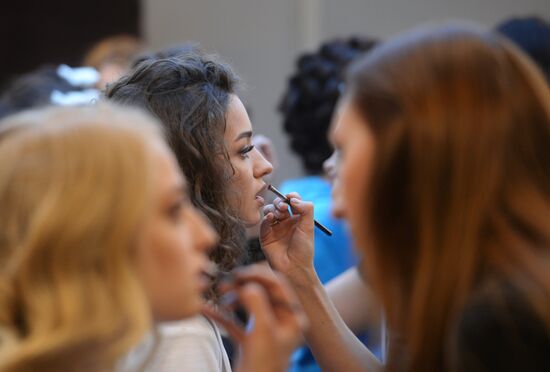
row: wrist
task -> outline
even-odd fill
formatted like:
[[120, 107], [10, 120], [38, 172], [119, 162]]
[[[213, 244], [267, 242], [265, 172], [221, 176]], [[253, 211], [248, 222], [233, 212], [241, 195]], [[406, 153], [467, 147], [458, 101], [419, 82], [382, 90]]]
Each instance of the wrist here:
[[288, 271], [285, 275], [287, 279], [296, 291], [306, 289], [310, 290], [314, 286], [320, 284], [320, 281], [316, 272], [313, 267], [309, 268], [302, 268], [304, 267]]

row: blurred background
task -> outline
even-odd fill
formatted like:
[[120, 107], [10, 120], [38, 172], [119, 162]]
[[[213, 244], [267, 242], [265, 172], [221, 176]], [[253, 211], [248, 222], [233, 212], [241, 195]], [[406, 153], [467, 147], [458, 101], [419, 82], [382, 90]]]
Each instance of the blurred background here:
[[282, 120], [276, 109], [298, 54], [316, 49], [322, 41], [338, 37], [347, 37], [353, 34], [375, 37], [383, 39], [422, 23], [458, 19], [472, 20], [491, 28], [505, 19], [516, 16], [536, 16], [550, 20], [550, 0], [544, 0], [253, 0], [99, 0], [89, 1], [51, 0], [47, 1], [3, 0], [0, 15], [0, 32], [3, 52], [0, 61], [0, 89], [8, 85], [14, 77], [43, 65], [64, 63], [74, 67], [83, 65], [86, 57], [90, 60], [94, 57], [86, 54], [94, 44], [108, 36], [122, 34], [134, 36], [141, 44], [128, 47], [156, 50], [186, 41], [198, 41], [206, 50], [218, 53], [234, 67], [246, 83], [246, 88], [241, 95], [251, 114], [255, 132], [267, 135], [272, 139], [277, 150], [280, 164], [274, 183], [302, 174], [300, 163], [289, 151], [287, 140], [282, 131]]

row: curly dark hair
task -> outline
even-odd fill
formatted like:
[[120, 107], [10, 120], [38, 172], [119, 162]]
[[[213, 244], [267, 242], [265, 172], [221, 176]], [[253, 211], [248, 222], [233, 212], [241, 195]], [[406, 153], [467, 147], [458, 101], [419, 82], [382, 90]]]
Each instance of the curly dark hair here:
[[0, 115], [1, 117], [31, 108], [37, 108], [51, 104], [51, 95], [53, 91], [67, 92], [73, 90], [79, 90], [79, 88], [72, 86], [69, 82], [57, 74], [57, 66], [51, 65], [44, 65], [34, 70], [16, 77], [10, 81], [0, 95], [0, 105], [3, 109]]
[[301, 157], [305, 171], [310, 174], [321, 174], [323, 162], [330, 156], [332, 150], [327, 138], [327, 134], [333, 112], [341, 91], [345, 75], [345, 68], [354, 59], [371, 49], [378, 41], [367, 38], [352, 37], [346, 40], [335, 40], [322, 44], [318, 51], [301, 55], [296, 62], [297, 71], [289, 78], [287, 87], [277, 109], [283, 116], [284, 131], [289, 135], [291, 149]]
[[180, 167], [187, 177], [192, 201], [209, 219], [219, 235], [220, 239], [218, 246], [211, 252], [210, 258], [220, 265], [221, 270], [230, 270], [244, 259], [244, 228], [235, 211], [230, 208], [228, 189], [228, 182], [234, 174], [224, 142], [224, 134], [226, 126], [226, 114], [231, 94], [235, 93], [238, 83], [238, 78], [230, 67], [211, 56], [205, 54], [197, 49], [192, 49], [183, 54], [166, 58], [145, 58], [127, 75], [108, 87], [106, 93], [107, 98], [122, 104], [142, 107], [160, 119], [165, 131], [168, 143], [175, 154]]

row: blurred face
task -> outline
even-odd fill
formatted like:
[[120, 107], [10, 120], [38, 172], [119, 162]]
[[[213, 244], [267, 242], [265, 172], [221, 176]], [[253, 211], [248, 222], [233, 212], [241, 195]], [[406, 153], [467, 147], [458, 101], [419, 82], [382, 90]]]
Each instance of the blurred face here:
[[375, 147], [374, 137], [366, 122], [350, 102], [349, 98], [345, 98], [339, 106], [332, 125], [331, 134], [331, 139], [339, 153], [339, 160], [337, 166], [337, 175], [334, 181], [333, 190], [333, 213], [336, 217], [347, 218], [356, 243], [359, 247], [364, 248], [366, 240], [364, 236], [365, 232], [365, 227], [368, 223], [365, 219], [364, 208], [364, 195], [368, 190]]
[[334, 150], [330, 157], [324, 161], [323, 165], [323, 169], [325, 173], [326, 176], [331, 183], [334, 183], [337, 177], [339, 158], [340, 154], [338, 149], [334, 149]]
[[252, 144], [252, 127], [247, 113], [240, 99], [236, 96], [232, 94], [226, 117], [226, 129], [224, 135], [224, 139], [235, 173], [231, 181], [231, 192], [237, 196], [231, 199], [235, 202], [232, 206], [246, 225], [251, 226], [259, 223], [261, 217], [260, 211], [264, 204], [264, 200], [260, 194], [264, 191], [267, 185], [262, 178], [272, 172], [272, 166]]
[[202, 293], [210, 285], [204, 273], [207, 263], [207, 252], [216, 242], [215, 234], [200, 212], [196, 210], [188, 198], [185, 181], [174, 157], [165, 144], [158, 142], [154, 147], [155, 173], [153, 183], [153, 196], [151, 213], [147, 218], [141, 231], [138, 255], [138, 269], [151, 305], [154, 318], [158, 321], [181, 319], [198, 313], [203, 305]]

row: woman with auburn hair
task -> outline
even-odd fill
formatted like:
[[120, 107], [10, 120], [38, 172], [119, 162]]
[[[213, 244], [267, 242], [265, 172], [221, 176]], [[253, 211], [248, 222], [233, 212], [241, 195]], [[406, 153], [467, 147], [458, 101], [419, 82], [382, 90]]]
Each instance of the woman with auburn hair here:
[[385, 308], [390, 338], [387, 365], [381, 366], [345, 327], [321, 286], [312, 266], [312, 218], [310, 206], [290, 217], [277, 200], [266, 208], [262, 244], [272, 265], [287, 275], [297, 292], [313, 326], [304, 335], [323, 370], [340, 371], [550, 371], [550, 91], [540, 71], [518, 49], [496, 35], [467, 26], [453, 25], [418, 30], [383, 44], [357, 63], [351, 70], [346, 94], [334, 124], [331, 138], [342, 153], [333, 212], [348, 219], [362, 260], [358, 268]]
[[[182, 170], [188, 178], [191, 201], [209, 220], [219, 236], [219, 242], [209, 255], [223, 272], [229, 272], [243, 261], [245, 254], [245, 227], [257, 225], [260, 221], [264, 200], [261, 196], [267, 186], [263, 177], [272, 172], [272, 166], [252, 144], [253, 128], [243, 104], [237, 94], [238, 78], [228, 65], [192, 46], [162, 53], [144, 59], [127, 75], [109, 87], [106, 93], [108, 99], [121, 104], [143, 108], [159, 119], [163, 130]], [[231, 367], [217, 326], [207, 317], [199, 316], [183, 322], [167, 324], [160, 328], [163, 341], [159, 353], [166, 356], [155, 365], [155, 371], [229, 371]], [[216, 301], [216, 295], [213, 290], [209, 298]]]
[[[0, 359], [0, 371], [91, 371], [138, 370], [147, 366], [155, 351], [155, 345], [126, 359], [127, 352], [142, 340], [161, 321], [177, 320], [199, 314], [204, 304], [202, 293], [206, 288], [207, 252], [216, 241], [216, 236], [204, 217], [189, 201], [186, 182], [153, 119], [137, 111], [102, 105], [91, 108], [53, 108], [23, 113], [6, 119], [1, 123], [0, 140]], [[274, 360], [283, 363], [299, 339], [300, 312], [286, 288], [276, 279], [271, 278], [271, 284], [265, 287], [241, 280], [236, 293], [243, 306], [255, 316], [257, 327], [247, 334], [239, 334], [244, 347], [239, 370], [246, 371], [268, 370], [258, 362], [258, 355], [275, 352]]]

